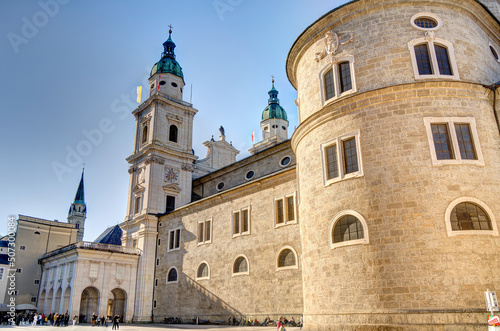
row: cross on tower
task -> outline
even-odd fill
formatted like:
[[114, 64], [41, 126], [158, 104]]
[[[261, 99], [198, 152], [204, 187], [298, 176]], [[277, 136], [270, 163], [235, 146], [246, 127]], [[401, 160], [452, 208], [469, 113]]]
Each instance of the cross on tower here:
[[274, 75], [271, 75], [272, 79], [272, 83], [274, 83]]
[[172, 32], [172, 28], [173, 28], [171, 24], [168, 25], [169, 29], [170, 34]]

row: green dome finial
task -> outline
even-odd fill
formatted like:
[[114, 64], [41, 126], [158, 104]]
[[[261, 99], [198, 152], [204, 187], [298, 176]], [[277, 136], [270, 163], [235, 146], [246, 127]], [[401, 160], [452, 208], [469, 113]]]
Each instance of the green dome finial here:
[[174, 50], [176, 46], [171, 37], [172, 30], [172, 26], [169, 24], [169, 36], [167, 40], [163, 44], [164, 49], [161, 60], [156, 63], [153, 67], [151, 71], [151, 77], [157, 73], [170, 73], [182, 78], [183, 80], [183, 74], [182, 69], [179, 64], [175, 59], [175, 54]]
[[262, 121], [269, 119], [274, 119], [272, 118], [281, 119], [287, 121], [287, 114], [285, 110], [279, 105], [278, 92], [274, 86], [274, 76], [270, 76], [272, 77], [272, 88], [268, 91], [269, 96], [268, 105], [264, 110], [262, 114]]

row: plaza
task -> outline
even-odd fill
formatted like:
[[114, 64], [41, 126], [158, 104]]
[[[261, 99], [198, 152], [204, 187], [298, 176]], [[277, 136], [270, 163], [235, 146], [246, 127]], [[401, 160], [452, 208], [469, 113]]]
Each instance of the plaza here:
[[[162, 330], [168, 329], [169, 330], [222, 330], [227, 331], [244, 330], [253, 331], [262, 330], [260, 331], [269, 330], [275, 330], [274, 326], [265, 327], [257, 326], [230, 326], [208, 325], [199, 325], [181, 324], [177, 325], [159, 324], [121, 324], [119, 330], [147, 331]], [[89, 323], [80, 325], [64, 327], [46, 326], [40, 326], [32, 327], [31, 325], [15, 326], [8, 326], [2, 325], [0, 328], [14, 328], [18, 330], [35, 330], [37, 329], [49, 331], [62, 329], [70, 331], [76, 331], [97, 330], [102, 329], [106, 330], [111, 329], [111, 324], [107, 327], [92, 327]], [[299, 330], [299, 327], [287, 327], [286, 329], [289, 331]]]

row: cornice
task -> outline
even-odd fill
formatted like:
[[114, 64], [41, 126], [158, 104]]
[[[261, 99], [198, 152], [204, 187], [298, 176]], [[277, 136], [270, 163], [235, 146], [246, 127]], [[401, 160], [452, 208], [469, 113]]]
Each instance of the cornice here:
[[[431, 91], [424, 96], [437, 97], [441, 96], [447, 98], [454, 97], [458, 98], [473, 93], [480, 95], [486, 100], [489, 96], [484, 93], [484, 89], [483, 85], [469, 82], [457, 81], [443, 81], [430, 81], [411, 83], [387, 87], [352, 95], [326, 105], [305, 119], [295, 131], [291, 139], [292, 150], [296, 153], [297, 147], [303, 138], [311, 131], [327, 122], [350, 113], [364, 108], [396, 101], [397, 100], [420, 99], [424, 97], [418, 93], [420, 90], [425, 89]], [[466, 91], [469, 93], [455, 94], [450, 94], [449, 89], [454, 87], [458, 91]], [[411, 95], [408, 95], [407, 91], [415, 92]]]

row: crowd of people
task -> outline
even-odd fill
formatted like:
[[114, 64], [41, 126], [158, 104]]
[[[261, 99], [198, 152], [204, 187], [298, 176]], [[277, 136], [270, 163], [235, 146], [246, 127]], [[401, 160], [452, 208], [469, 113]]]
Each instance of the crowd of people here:
[[277, 325], [277, 331], [285, 331], [285, 327], [288, 326], [294, 327], [298, 327], [302, 328], [303, 324], [303, 319], [302, 315], [297, 323], [294, 318], [295, 317], [291, 317], [289, 321], [285, 316], [280, 316], [279, 320], [276, 323], [273, 319], [272, 321], [269, 316], [266, 316], [263, 322], [259, 322], [256, 317], [255, 319], [250, 318], [247, 320], [245, 316], [239, 320], [236, 319], [234, 315], [231, 315], [228, 320], [228, 324], [234, 326], [238, 325], [239, 326], [270, 326]]
[[[69, 313], [61, 314], [52, 313], [48, 315], [29, 312], [20, 312], [16, 314], [15, 321], [15, 325], [19, 326], [22, 325], [41, 326], [45, 325], [61, 327], [66, 327], [71, 323], [73, 326], [80, 323], [86, 323], [87, 321], [86, 316], [81, 314], [79, 316], [75, 315], [71, 319]], [[91, 318], [91, 326], [108, 326], [108, 320], [113, 322], [112, 330], [119, 329], [120, 315], [115, 315], [114, 317], [101, 315], [97, 315], [94, 313]], [[10, 324], [7, 316], [2, 321], [2, 323]]]

